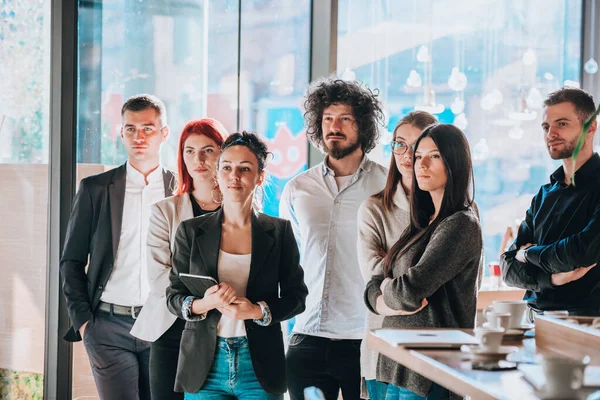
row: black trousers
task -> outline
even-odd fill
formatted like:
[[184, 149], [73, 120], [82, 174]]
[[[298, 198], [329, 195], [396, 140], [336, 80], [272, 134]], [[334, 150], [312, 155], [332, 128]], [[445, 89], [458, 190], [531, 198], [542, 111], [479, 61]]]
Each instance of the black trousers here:
[[150, 355], [150, 387], [152, 400], [184, 400], [184, 393], [173, 392], [177, 368], [180, 344], [183, 329], [185, 328], [185, 321], [178, 318], [174, 323], [161, 337], [151, 344]]
[[288, 351], [286, 357], [286, 365], [289, 395], [292, 400], [304, 400], [303, 390], [307, 387], [315, 386], [321, 390], [327, 400], [337, 400], [340, 389], [344, 400], [360, 400], [360, 350], [361, 340], [334, 340], [320, 337], [297, 334], [293, 334], [290, 339]]
[[117, 315], [102, 311], [98, 311], [88, 323], [84, 332], [84, 343], [90, 362], [97, 389], [101, 400], [150, 400], [149, 368], [150, 348], [150, 343], [136, 338], [129, 333], [135, 320], [130, 316]]

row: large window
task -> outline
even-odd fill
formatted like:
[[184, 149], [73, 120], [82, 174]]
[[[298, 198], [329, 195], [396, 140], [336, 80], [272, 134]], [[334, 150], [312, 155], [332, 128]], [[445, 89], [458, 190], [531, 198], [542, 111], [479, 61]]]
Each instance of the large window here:
[[[139, 93], [151, 93], [162, 99], [166, 106], [171, 135], [161, 149], [161, 162], [168, 168], [176, 171], [177, 145], [181, 130], [188, 121], [208, 116], [220, 120], [231, 133], [243, 130], [255, 131], [265, 137], [274, 156], [268, 167], [271, 177], [264, 206], [265, 213], [277, 216], [280, 193], [287, 180], [307, 167], [307, 146], [300, 107], [300, 101], [309, 79], [310, 0], [212, 0], [180, 1], [163, 0], [133, 1], [105, 0], [101, 2], [81, 1], [79, 7], [79, 92], [77, 142], [80, 177], [104, 171], [126, 161], [126, 155], [120, 139], [121, 106], [129, 96]], [[96, 394], [88, 361], [82, 343], [75, 343], [73, 398]]]
[[41, 399], [43, 392], [43, 372], [44, 368], [47, 243], [49, 132], [50, 1], [8, 0], [0, 3], [0, 180], [2, 188], [0, 201], [0, 399]]
[[266, 188], [265, 213], [277, 216], [280, 195], [287, 181], [307, 167], [307, 156], [308, 144], [303, 128], [303, 117], [301, 109], [301, 101], [309, 81], [310, 21], [310, 0], [276, 0], [262, 1], [242, 1], [240, 78], [240, 124], [238, 128], [258, 132], [268, 139], [269, 150], [274, 154], [268, 165], [270, 181]]
[[309, 78], [310, 1], [238, 0], [201, 0], [193, 2], [158, 0], [135, 2], [108, 0], [100, 2], [81, 2], [79, 28], [79, 75], [78, 162], [115, 166], [127, 160], [119, 135], [121, 105], [127, 97], [139, 93], [154, 93], [166, 103], [171, 135], [162, 150], [162, 163], [173, 170], [176, 166], [176, 148], [181, 130], [189, 120], [207, 116], [220, 120], [230, 132], [245, 130], [255, 131], [268, 139], [274, 158], [268, 167], [273, 179], [268, 191], [264, 211], [277, 216], [279, 192], [287, 180], [307, 166], [307, 146], [302, 127], [300, 100]]
[[453, 123], [465, 132], [469, 140], [474, 163], [476, 190], [475, 199], [481, 213], [486, 261], [497, 260], [501, 238], [507, 229], [523, 218], [532, 198], [558, 164], [550, 159], [544, 146], [540, 124], [543, 98], [551, 91], [564, 85], [580, 85], [582, 2], [565, 0], [505, 1], [466, 1], [459, 4], [453, 0], [399, 1], [339, 0], [338, 72], [344, 79], [357, 79], [380, 91], [388, 116], [388, 133], [374, 153], [374, 158], [388, 166], [391, 153], [385, 144], [391, 140], [392, 132], [399, 118], [413, 109], [431, 111], [442, 123]]

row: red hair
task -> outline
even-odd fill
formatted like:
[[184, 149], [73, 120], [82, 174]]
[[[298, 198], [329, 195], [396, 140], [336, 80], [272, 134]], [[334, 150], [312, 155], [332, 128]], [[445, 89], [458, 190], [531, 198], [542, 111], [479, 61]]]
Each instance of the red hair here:
[[219, 149], [228, 135], [228, 132], [220, 122], [211, 118], [203, 118], [198, 120], [192, 120], [184, 127], [179, 139], [177, 167], [178, 171], [178, 180], [174, 195], [179, 196], [193, 191], [193, 180], [188, 172], [183, 159], [184, 146], [187, 139], [192, 135], [204, 135], [217, 143]]

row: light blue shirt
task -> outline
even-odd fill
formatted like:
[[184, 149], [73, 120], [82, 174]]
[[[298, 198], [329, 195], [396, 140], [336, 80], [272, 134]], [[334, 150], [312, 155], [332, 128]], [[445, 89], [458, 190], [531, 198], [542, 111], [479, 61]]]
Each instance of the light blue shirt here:
[[293, 332], [298, 333], [336, 339], [360, 339], [364, 338], [366, 308], [363, 301], [365, 283], [359, 268], [357, 252], [357, 212], [359, 207], [369, 196], [382, 190], [385, 184], [387, 172], [386, 168], [372, 161], [365, 155], [358, 169], [344, 188], [340, 192], [336, 183], [334, 171], [327, 166], [327, 160], [295, 177], [286, 184], [280, 200], [280, 217], [291, 220], [295, 236], [300, 248], [301, 262], [305, 274], [304, 279], [309, 290], [305, 312], [297, 316]]

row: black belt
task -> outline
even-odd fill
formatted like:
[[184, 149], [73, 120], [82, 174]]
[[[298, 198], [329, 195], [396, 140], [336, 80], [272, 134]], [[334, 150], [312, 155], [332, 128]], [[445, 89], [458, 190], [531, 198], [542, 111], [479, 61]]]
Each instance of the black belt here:
[[100, 301], [98, 308], [99, 310], [107, 312], [112, 314], [130, 316], [134, 319], [137, 319], [142, 308], [142, 306], [123, 306], [104, 302]]

